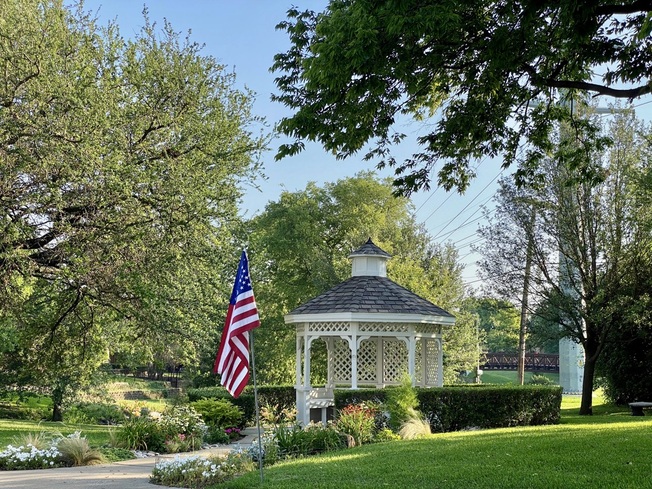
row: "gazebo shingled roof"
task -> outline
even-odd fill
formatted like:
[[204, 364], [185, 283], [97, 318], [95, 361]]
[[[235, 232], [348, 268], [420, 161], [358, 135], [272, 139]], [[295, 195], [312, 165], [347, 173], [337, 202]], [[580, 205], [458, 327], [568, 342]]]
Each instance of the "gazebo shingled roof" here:
[[365, 255], [381, 256], [390, 259], [391, 255], [373, 243], [374, 242], [369, 237], [366, 243], [359, 248], [352, 252], [349, 256], [349, 258], [356, 256]]
[[290, 312], [289, 316], [308, 314], [351, 312], [395, 313], [431, 315], [453, 317], [450, 313], [413, 293], [385, 277], [373, 276], [354, 276], [337, 285], [323, 294], [303, 304]]

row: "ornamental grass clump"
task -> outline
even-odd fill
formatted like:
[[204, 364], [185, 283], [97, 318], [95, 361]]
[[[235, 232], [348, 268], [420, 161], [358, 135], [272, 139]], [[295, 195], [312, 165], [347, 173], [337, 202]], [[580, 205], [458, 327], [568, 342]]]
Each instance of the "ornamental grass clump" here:
[[423, 437], [431, 434], [431, 428], [429, 422], [422, 417], [419, 412], [415, 412], [413, 416], [403, 423], [398, 433], [401, 439], [407, 440], [411, 440]]
[[106, 462], [103, 455], [100, 451], [91, 448], [87, 439], [80, 436], [80, 432], [75, 432], [73, 435], [60, 439], [57, 444], [57, 448], [60, 454], [61, 460], [68, 466], [82, 466], [100, 464]]
[[163, 460], [156, 463], [149, 481], [159, 485], [198, 489], [224, 482], [252, 470], [255, 466], [246, 454], [241, 451], [229, 453], [225, 458], [217, 457], [204, 458], [197, 456], [191, 456], [184, 458], [176, 457], [172, 460]]

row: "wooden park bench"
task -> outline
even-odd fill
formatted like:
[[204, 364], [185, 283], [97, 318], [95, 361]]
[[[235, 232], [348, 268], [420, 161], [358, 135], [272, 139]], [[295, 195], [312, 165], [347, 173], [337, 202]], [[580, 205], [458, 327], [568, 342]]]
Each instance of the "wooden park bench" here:
[[643, 408], [651, 408], [652, 406], [652, 402], [633, 402], [629, 404], [632, 412], [632, 416], [644, 416]]

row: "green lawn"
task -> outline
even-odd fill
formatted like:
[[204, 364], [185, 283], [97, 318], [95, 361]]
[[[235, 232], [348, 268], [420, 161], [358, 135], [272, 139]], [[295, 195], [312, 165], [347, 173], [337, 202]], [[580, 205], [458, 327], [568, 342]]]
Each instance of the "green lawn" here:
[[81, 431], [83, 436], [87, 438], [92, 446], [102, 446], [108, 444], [110, 437], [110, 431], [115, 430], [116, 427], [97, 425], [67, 424], [66, 423], [54, 422], [0, 419], [0, 450], [7, 445], [14, 443], [14, 437], [22, 433], [32, 432], [37, 433], [43, 432], [50, 433], [59, 433], [63, 435], [67, 435], [76, 431]]
[[[484, 370], [481, 379], [482, 383], [489, 384], [510, 384], [508, 383], [517, 384], [517, 371], [501, 370]], [[559, 373], [541, 372], [525, 372], [524, 380], [527, 382], [532, 378], [532, 375], [542, 375], [549, 378], [557, 385], [559, 381]]]
[[633, 488], [650, 487], [650, 472], [652, 468], [649, 453], [652, 448], [652, 416], [632, 417], [627, 409], [603, 404], [599, 392], [594, 398], [595, 416], [578, 416], [579, 396], [565, 396], [562, 407], [562, 421], [561, 425], [458, 432], [432, 435], [426, 439], [369, 445], [325, 455], [286, 462], [265, 469], [265, 484], [261, 486], [258, 473], [254, 472], [219, 487], [232, 488], [263, 487], [267, 489], [320, 488], [376, 488], [381, 487], [404, 488], [489, 489], [558, 489]]

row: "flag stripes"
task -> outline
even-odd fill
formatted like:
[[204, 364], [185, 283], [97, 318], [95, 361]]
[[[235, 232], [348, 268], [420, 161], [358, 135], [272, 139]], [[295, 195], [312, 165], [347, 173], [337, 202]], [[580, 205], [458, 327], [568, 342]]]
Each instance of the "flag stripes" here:
[[260, 325], [259, 317], [248, 271], [248, 263], [246, 254], [243, 250], [233, 289], [218, 352], [215, 361], [213, 372], [220, 374], [221, 383], [236, 399], [240, 394], [249, 381], [249, 331]]

